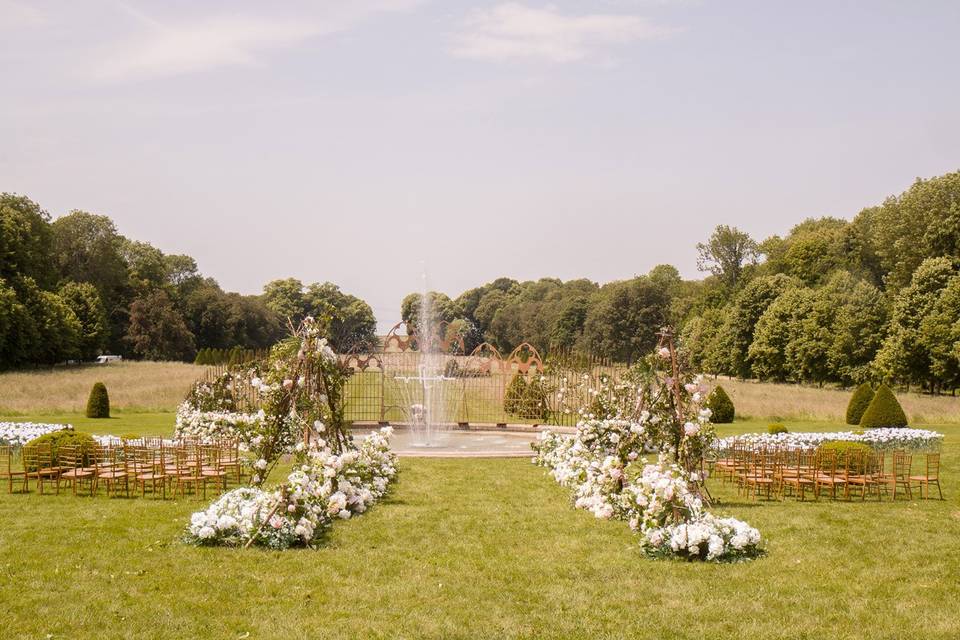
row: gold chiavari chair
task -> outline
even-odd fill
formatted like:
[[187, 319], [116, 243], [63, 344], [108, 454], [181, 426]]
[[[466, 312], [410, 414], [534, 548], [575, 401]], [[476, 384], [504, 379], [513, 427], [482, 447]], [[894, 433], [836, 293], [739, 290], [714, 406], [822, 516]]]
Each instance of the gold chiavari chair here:
[[127, 497], [129, 497], [129, 477], [124, 462], [118, 460], [123, 449], [112, 447], [97, 447], [94, 451], [96, 472], [95, 476], [94, 493], [100, 481], [104, 481], [108, 498], [117, 493], [120, 485], [123, 486]]
[[243, 462], [240, 456], [239, 445], [239, 440], [235, 439], [230, 439], [222, 442], [220, 453], [220, 466], [227, 472], [231, 474], [235, 473], [236, 481], [239, 485], [242, 480]]
[[799, 493], [800, 501], [805, 500], [805, 494], [808, 489], [812, 491], [815, 483], [810, 475], [809, 455], [799, 449], [794, 451], [785, 453], [785, 462], [780, 471], [780, 480], [779, 487], [781, 496], [785, 498], [787, 489], [791, 489], [791, 493], [795, 498]]
[[201, 484], [205, 486], [203, 477], [201, 473], [202, 466], [200, 458], [200, 451], [195, 447], [185, 447], [176, 449], [175, 460], [175, 470], [173, 476], [175, 481], [174, 496], [178, 494], [185, 496], [187, 487], [192, 487], [194, 495], [198, 497]]
[[63, 445], [58, 450], [59, 464], [62, 470], [59, 477], [59, 481], [67, 481], [71, 487], [73, 495], [76, 496], [78, 491], [78, 485], [82, 488], [83, 481], [87, 480], [91, 496], [93, 492], [95, 470], [84, 466], [85, 448], [74, 445]]
[[921, 499], [930, 498], [930, 484], [937, 486], [939, 499], [943, 500], [942, 490], [939, 481], [940, 453], [927, 453], [925, 463], [925, 475], [909, 476], [909, 485], [917, 484], [919, 486]]
[[28, 479], [26, 469], [14, 469], [13, 464], [14, 453], [12, 446], [0, 446], [0, 478], [6, 478], [8, 482], [8, 493], [13, 493], [14, 479], [22, 479], [23, 483], [22, 488], [24, 492], [28, 491]]
[[892, 499], [896, 501], [897, 490], [899, 486], [906, 490], [908, 499], [912, 501], [912, 490], [910, 482], [910, 477], [912, 466], [912, 455], [901, 452], [895, 452], [893, 456], [893, 464], [892, 473], [888, 483], [892, 486]]
[[202, 458], [201, 475], [203, 478], [203, 493], [205, 498], [207, 481], [213, 481], [217, 484], [222, 486], [222, 490], [225, 491], [227, 486], [227, 472], [223, 467], [221, 463], [221, 458], [222, 450], [217, 446], [210, 446], [202, 448]]
[[54, 467], [52, 461], [52, 447], [48, 444], [23, 446], [22, 453], [24, 468], [29, 478], [35, 478], [41, 495], [44, 493], [44, 482], [52, 482], [59, 494], [59, 484], [57, 480], [60, 470]]
[[758, 499], [761, 492], [764, 492], [768, 500], [772, 499], [772, 494], [775, 484], [775, 478], [777, 474], [777, 463], [778, 457], [775, 450], [763, 450], [755, 454], [751, 469], [744, 478], [745, 487], [753, 499]]
[[134, 491], [139, 486], [141, 490], [141, 495], [145, 497], [147, 484], [150, 484], [152, 493], [155, 497], [157, 493], [157, 487], [159, 482], [161, 496], [164, 500], [168, 476], [165, 470], [162, 449], [158, 460], [155, 451], [147, 447], [139, 447], [131, 451], [132, 462], [128, 463], [127, 471], [134, 480]]
[[867, 454], [860, 452], [853, 452], [848, 456], [845, 490], [845, 497], [850, 498], [851, 489], [858, 488], [860, 492], [861, 501], [864, 501], [867, 494], [876, 491], [879, 500], [881, 496], [880, 489], [876, 471], [878, 458], [876, 453], [871, 451]]
[[837, 488], [845, 486], [845, 480], [842, 474], [837, 474], [837, 456], [835, 451], [819, 451], [817, 468], [814, 477], [814, 490], [817, 500], [822, 495], [824, 489], [829, 489], [831, 499], [836, 499], [837, 493]]

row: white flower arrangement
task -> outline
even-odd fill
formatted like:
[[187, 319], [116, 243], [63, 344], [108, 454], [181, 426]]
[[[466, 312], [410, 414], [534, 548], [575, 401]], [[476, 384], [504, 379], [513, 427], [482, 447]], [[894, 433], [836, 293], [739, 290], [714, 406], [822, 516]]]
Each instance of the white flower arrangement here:
[[36, 423], [28, 422], [0, 422], [0, 445], [10, 446], [17, 448], [21, 447], [28, 442], [38, 437], [61, 430], [73, 430], [72, 425], [66, 424]]
[[337, 455], [328, 446], [314, 444], [302, 454], [302, 462], [291, 471], [283, 488], [270, 491], [257, 488], [239, 488], [225, 494], [203, 511], [194, 513], [187, 529], [187, 541], [199, 545], [239, 546], [253, 538], [254, 544], [279, 549], [297, 546], [312, 546], [336, 518], [345, 519], [364, 512], [384, 495], [397, 472], [395, 455], [390, 451], [389, 444], [392, 428], [386, 427], [365, 437], [358, 447]]
[[[640, 455], [651, 448], [645, 425], [656, 423], [657, 417], [644, 412], [639, 421], [586, 419], [581, 421], [574, 435], [561, 435], [548, 431], [542, 432], [533, 447], [537, 454], [531, 461], [548, 469], [551, 476], [560, 484], [571, 489], [574, 506], [591, 512], [595, 517], [603, 519], [617, 518], [626, 520], [631, 528], [639, 534], [641, 548], [649, 557], [674, 557], [692, 560], [725, 561], [754, 557], [760, 553], [761, 533], [736, 518], [721, 518], [704, 511], [701, 497], [691, 487], [701, 479], [670, 460], [668, 451], [661, 451], [656, 464], [648, 464]], [[683, 425], [689, 437], [697, 437], [701, 425], [710, 417], [706, 414], [699, 420]]]
[[833, 432], [805, 432], [768, 434], [764, 433], [751, 433], [719, 439], [712, 447], [719, 452], [729, 451], [736, 445], [756, 449], [777, 447], [790, 450], [812, 450], [827, 442], [836, 441], [847, 441], [867, 444], [876, 449], [887, 451], [901, 449], [917, 452], [938, 451], [943, 443], [943, 434], [930, 430], [906, 428], [876, 428], [857, 433], [851, 431]]
[[735, 518], [720, 518], [708, 513], [704, 513], [694, 519], [668, 524], [662, 527], [654, 527], [643, 530], [641, 537], [641, 547], [648, 556], [655, 557], [678, 557], [690, 560], [716, 561], [749, 558], [757, 554], [761, 538], [758, 530]]

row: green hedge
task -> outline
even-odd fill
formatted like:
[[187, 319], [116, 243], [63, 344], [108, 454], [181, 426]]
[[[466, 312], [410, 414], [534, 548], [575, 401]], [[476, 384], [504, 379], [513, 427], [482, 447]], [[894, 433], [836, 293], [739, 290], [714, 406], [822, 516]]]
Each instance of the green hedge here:
[[25, 446], [49, 444], [51, 446], [52, 462], [53, 467], [59, 465], [59, 447], [75, 445], [81, 447], [83, 458], [83, 465], [88, 467], [91, 463], [89, 453], [96, 442], [92, 436], [86, 433], [77, 432], [71, 429], [66, 429], [45, 434], [34, 439], [28, 442]]
[[875, 395], [873, 388], [869, 383], [863, 383], [856, 388], [849, 401], [846, 413], [846, 423], [849, 425], [859, 425], [863, 415], [869, 406]]
[[878, 388], [873, 398], [861, 419], [860, 426], [864, 428], [906, 427], [908, 423], [907, 418], [900, 404], [890, 389], [882, 383]]
[[706, 402], [706, 407], [712, 411], [711, 422], [718, 424], [722, 424], [733, 423], [735, 416], [735, 408], [731, 399], [722, 386], [717, 385], [709, 395]]
[[768, 433], [771, 434], [788, 433], [788, 429], [785, 425], [778, 423], [768, 424]]
[[86, 417], [98, 419], [110, 417], [110, 406], [108, 393], [105, 385], [101, 382], [96, 382], [91, 390], [88, 400], [86, 410]]
[[860, 453], [865, 457], [874, 451], [869, 445], [862, 443], [846, 441], [832, 441], [820, 445], [818, 452], [834, 451], [837, 455], [837, 469], [845, 469], [851, 454]]

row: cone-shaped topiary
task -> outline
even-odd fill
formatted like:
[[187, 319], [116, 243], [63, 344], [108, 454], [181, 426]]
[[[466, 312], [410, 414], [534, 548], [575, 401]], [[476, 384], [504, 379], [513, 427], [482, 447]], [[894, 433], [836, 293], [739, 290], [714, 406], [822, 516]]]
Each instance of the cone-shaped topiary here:
[[712, 413], [710, 421], [716, 424], [720, 424], [733, 423], [735, 416], [735, 408], [733, 403], [729, 396], [722, 387], [718, 385], [709, 395], [706, 402], [706, 407], [710, 409]]
[[878, 388], [873, 399], [861, 418], [860, 426], [866, 428], [897, 427], [906, 427], [908, 423], [905, 413], [891, 390], [886, 385], [882, 384]]
[[509, 414], [519, 415], [523, 409], [527, 386], [525, 377], [521, 374], [517, 372], [504, 393], [504, 411]]
[[86, 409], [86, 416], [89, 418], [109, 418], [110, 414], [109, 399], [107, 390], [105, 386], [102, 382], [98, 382], [93, 385], [90, 393]]
[[859, 425], [864, 412], [866, 411], [874, 397], [875, 393], [872, 387], [869, 383], [863, 383], [857, 387], [849, 401], [846, 413], [846, 424], [851, 425]]

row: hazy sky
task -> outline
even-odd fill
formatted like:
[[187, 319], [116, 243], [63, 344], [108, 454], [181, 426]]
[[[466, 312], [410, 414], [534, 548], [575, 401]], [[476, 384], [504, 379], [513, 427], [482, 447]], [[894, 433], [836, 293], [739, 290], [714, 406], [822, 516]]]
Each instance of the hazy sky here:
[[152, 243], [168, 253], [188, 253], [226, 289], [255, 294], [270, 279], [295, 276], [306, 282], [330, 280], [371, 303], [383, 327], [398, 318], [400, 297], [418, 288], [424, 259], [432, 287], [453, 295], [499, 276], [623, 279], [667, 261], [695, 277], [695, 246], [718, 223], [734, 224], [759, 238], [785, 231], [806, 216], [848, 216], [907, 187], [915, 179], [960, 169], [959, 2], [730, 2], [595, 0], [588, 2], [432, 2], [412, 0], [309, 2], [0, 2], [0, 190], [24, 193], [57, 217], [74, 208], [111, 215], [124, 235]]

